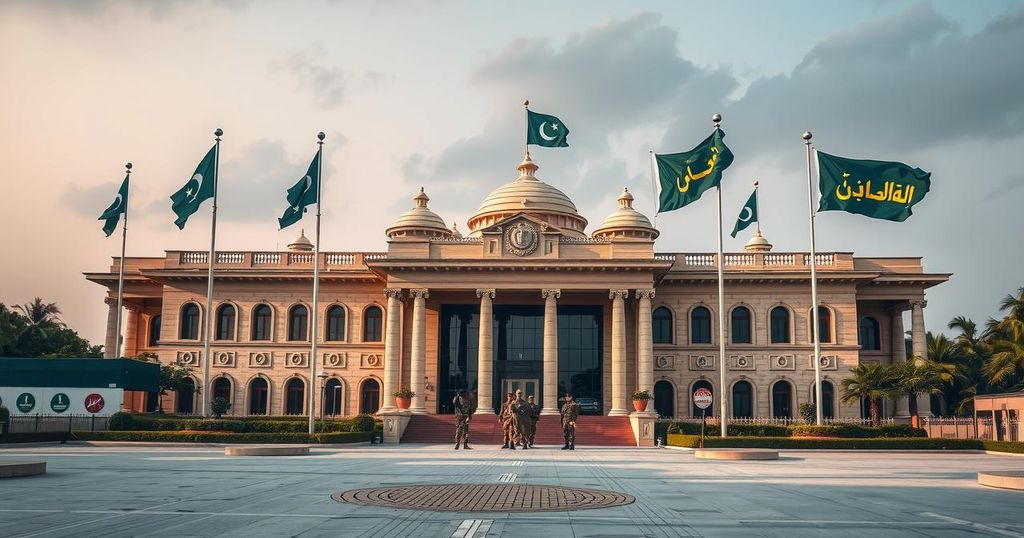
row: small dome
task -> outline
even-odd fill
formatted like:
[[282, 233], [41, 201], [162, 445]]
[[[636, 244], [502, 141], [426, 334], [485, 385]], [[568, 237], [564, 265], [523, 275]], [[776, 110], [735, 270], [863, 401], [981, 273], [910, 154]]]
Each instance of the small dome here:
[[604, 221], [591, 235], [596, 238], [617, 239], [634, 239], [653, 240], [659, 236], [659, 231], [653, 227], [649, 219], [632, 207], [634, 198], [626, 187], [618, 199], [619, 208], [607, 217]]
[[429, 198], [421, 187], [419, 194], [414, 197], [415, 207], [399, 216], [385, 232], [390, 239], [399, 236], [450, 236], [451, 232], [442, 218], [427, 208]]
[[314, 246], [310, 240], [304, 235], [304, 229], [302, 229], [299, 236], [286, 246], [291, 251], [314, 251]]
[[461, 238], [463, 237], [461, 233], [457, 228], [457, 223], [453, 222], [451, 226], [450, 232], [453, 238]]
[[744, 248], [748, 252], [769, 252], [773, 245], [768, 242], [761, 234], [760, 230], [757, 230], [755, 234], [746, 244]]

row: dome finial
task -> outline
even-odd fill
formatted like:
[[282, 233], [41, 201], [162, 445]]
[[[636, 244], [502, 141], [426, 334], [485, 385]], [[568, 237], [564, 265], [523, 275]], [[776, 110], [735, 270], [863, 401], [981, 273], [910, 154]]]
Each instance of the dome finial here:
[[531, 179], [536, 180], [535, 173], [539, 168], [532, 160], [528, 150], [523, 161], [517, 166], [517, 170], [521, 173], [519, 179]]
[[414, 197], [415, 206], [425, 208], [427, 207], [427, 202], [429, 201], [429, 197], [425, 193], [424, 187], [420, 186], [420, 191], [418, 195]]
[[766, 240], [762, 235], [759, 229], [754, 233], [756, 234], [746, 243], [744, 249], [748, 252], [769, 252], [773, 245]]
[[628, 187], [624, 187], [624, 189], [618, 200], [620, 208], [632, 208], [632, 203], [634, 199], [633, 195], [628, 191]]

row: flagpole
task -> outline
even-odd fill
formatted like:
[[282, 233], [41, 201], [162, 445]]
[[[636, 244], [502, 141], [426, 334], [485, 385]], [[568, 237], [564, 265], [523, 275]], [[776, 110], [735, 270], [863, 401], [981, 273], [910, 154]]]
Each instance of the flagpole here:
[[209, 383], [209, 373], [211, 361], [211, 334], [212, 320], [214, 316], [213, 307], [214, 269], [216, 258], [215, 246], [216, 240], [217, 207], [219, 176], [219, 148], [223, 131], [219, 127], [215, 131], [215, 153], [211, 231], [211, 239], [208, 257], [208, 279], [204, 334], [203, 377], [203, 382], [200, 391], [202, 417], [208, 417], [208, 394], [204, 395], [207, 391]]
[[124, 206], [122, 228], [122, 244], [119, 267], [118, 285], [117, 306], [116, 331], [115, 348], [113, 358], [120, 358], [122, 349], [122, 338], [121, 331], [122, 323], [124, 268], [125, 261], [128, 208], [130, 188], [130, 174], [133, 163], [129, 162], [125, 164], [126, 172], [126, 194], [124, 202]]
[[655, 155], [654, 154], [653, 149], [649, 149], [650, 170], [651, 172], [652, 189], [654, 208], [653, 227], [657, 230], [657, 219], [659, 211], [659, 197], [657, 187], [658, 179], [656, 173]]
[[755, 211], [757, 215], [756, 226], [757, 235], [761, 235], [760, 224], [760, 214], [759, 203], [759, 192], [758, 194], [759, 186], [759, 182], [755, 180], [754, 184], [755, 190]]
[[[717, 213], [718, 245], [717, 260], [719, 309], [719, 345], [720, 359], [719, 363], [720, 379], [719, 397], [720, 403], [720, 437], [727, 437], [726, 382], [725, 366], [726, 362], [725, 336], [724, 271], [723, 234], [721, 192], [721, 181], [717, 188]], [[712, 118], [715, 131], [720, 130], [721, 115], [716, 113]]]
[[529, 147], [529, 112], [528, 108], [529, 104], [529, 99], [523, 101], [524, 110], [525, 128], [524, 132], [525, 136], [525, 154], [528, 158], [530, 156]]
[[318, 326], [319, 263], [321, 225], [322, 187], [322, 151], [325, 137], [325, 133], [319, 132], [317, 136], [318, 140], [317, 167], [317, 201], [314, 258], [313, 292], [311, 322], [311, 350], [309, 359], [310, 367], [309, 414], [308, 434], [313, 435], [315, 431], [315, 415], [316, 377]]
[[821, 366], [820, 328], [817, 293], [816, 262], [815, 217], [813, 198], [811, 132], [807, 131], [801, 136], [805, 142], [806, 150], [808, 193], [810, 252], [811, 291], [812, 305], [812, 329], [814, 349], [813, 359], [815, 375], [815, 390], [816, 424], [822, 426], [823, 416], [821, 382]]

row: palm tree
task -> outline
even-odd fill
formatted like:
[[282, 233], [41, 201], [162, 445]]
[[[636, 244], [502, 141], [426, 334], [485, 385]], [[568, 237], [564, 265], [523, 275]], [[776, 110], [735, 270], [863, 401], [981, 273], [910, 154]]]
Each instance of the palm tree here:
[[[908, 398], [909, 410], [914, 427], [918, 427], [920, 420], [917, 398], [919, 394], [941, 394], [944, 386], [955, 379], [955, 373], [956, 367], [952, 364], [933, 361], [919, 357], [915, 357], [910, 360], [892, 365], [888, 368], [891, 382], [891, 395], [898, 396], [904, 396]], [[941, 334], [937, 339], [928, 332], [927, 336], [931, 344], [935, 344], [939, 348], [945, 347], [950, 349], [954, 346]]]
[[16, 309], [21, 311], [33, 327], [38, 327], [42, 325], [50, 323], [60, 325], [62, 324], [58, 316], [61, 312], [56, 303], [44, 303], [40, 297], [35, 297], [31, 303], [27, 303], [23, 305], [15, 305]]
[[986, 339], [979, 337], [976, 323], [970, 319], [962, 316], [958, 316], [949, 321], [948, 328], [960, 331], [954, 340], [956, 351], [954, 362], [957, 368], [955, 380], [949, 386], [956, 400], [954, 411], [957, 415], [972, 415], [974, 396], [980, 393], [984, 395], [988, 390], [988, 385], [984, 367], [991, 352], [991, 347]]
[[1001, 320], [989, 319], [985, 335], [991, 348], [991, 355], [984, 366], [984, 371], [992, 385], [999, 385], [1002, 390], [1012, 390], [1018, 387], [1024, 379], [1024, 288], [1018, 288], [1016, 297], [1010, 293], [1000, 301], [1000, 311], [1007, 311], [1006, 316]]
[[868, 400], [870, 408], [871, 422], [876, 428], [880, 423], [878, 400], [885, 397], [893, 396], [893, 383], [891, 373], [888, 368], [876, 363], [862, 363], [851, 369], [851, 376], [841, 380], [842, 394], [842, 402], [846, 404]]

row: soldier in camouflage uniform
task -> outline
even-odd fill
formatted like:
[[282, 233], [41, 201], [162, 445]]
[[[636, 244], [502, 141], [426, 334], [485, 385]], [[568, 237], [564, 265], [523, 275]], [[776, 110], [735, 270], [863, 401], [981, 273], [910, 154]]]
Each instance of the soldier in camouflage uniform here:
[[561, 410], [561, 421], [565, 443], [561, 450], [574, 450], [575, 436], [575, 423], [579, 415], [579, 405], [573, 400], [573, 396], [570, 392], [565, 395], [565, 402]]
[[453, 405], [457, 421], [456, 426], [456, 439], [455, 450], [459, 449], [461, 444], [463, 449], [472, 449], [468, 446], [469, 428], [469, 424], [473, 410], [473, 403], [467, 391], [460, 391], [453, 400]]
[[507, 393], [505, 400], [502, 405], [498, 417], [499, 420], [502, 425], [503, 433], [503, 439], [504, 443], [502, 448], [508, 448], [514, 450], [515, 446], [513, 423], [513, 416], [512, 407], [515, 397], [513, 393]]
[[515, 437], [515, 444], [521, 444], [523, 449], [528, 449], [529, 445], [530, 427], [532, 423], [530, 416], [532, 412], [532, 408], [522, 396], [522, 390], [517, 388], [512, 407]]
[[530, 420], [529, 424], [530, 428], [529, 433], [529, 447], [533, 448], [535, 442], [535, 438], [537, 430], [537, 424], [539, 420], [541, 408], [535, 401], [534, 396], [530, 395], [527, 400], [527, 402], [530, 407]]

